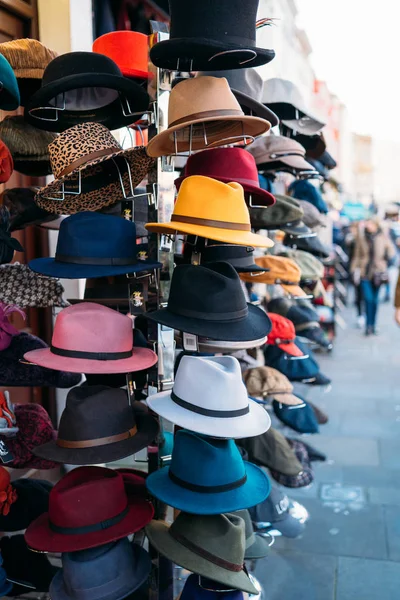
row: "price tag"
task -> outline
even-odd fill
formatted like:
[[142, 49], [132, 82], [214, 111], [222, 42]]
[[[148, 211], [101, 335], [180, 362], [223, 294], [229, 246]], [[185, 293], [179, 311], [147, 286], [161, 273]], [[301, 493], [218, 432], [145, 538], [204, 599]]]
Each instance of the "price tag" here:
[[198, 352], [198, 338], [196, 335], [183, 332], [182, 339], [183, 344], [183, 348], [185, 351], [194, 352]]
[[7, 464], [13, 461], [14, 460], [14, 456], [13, 455], [9, 450], [5, 442], [1, 440], [0, 443], [0, 459], [3, 464]]
[[137, 315], [146, 312], [147, 288], [146, 290], [143, 283], [134, 281], [129, 284], [129, 303], [130, 313], [133, 315]]

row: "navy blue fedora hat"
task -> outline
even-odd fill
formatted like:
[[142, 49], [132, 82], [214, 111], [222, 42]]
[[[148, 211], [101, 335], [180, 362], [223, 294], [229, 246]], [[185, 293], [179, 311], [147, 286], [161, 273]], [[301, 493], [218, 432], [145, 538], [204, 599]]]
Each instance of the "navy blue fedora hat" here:
[[186, 430], [179, 430], [175, 436], [171, 464], [149, 475], [146, 481], [147, 487], [151, 494], [168, 505], [189, 513], [214, 515], [251, 507], [265, 499], [270, 491], [270, 482], [266, 474], [257, 466], [244, 462], [234, 440], [218, 439], [205, 437]]
[[136, 246], [136, 228], [134, 223], [123, 218], [95, 212], [84, 211], [72, 215], [63, 220], [60, 226], [55, 257], [33, 259], [28, 266], [34, 271], [44, 275], [70, 279], [103, 277], [144, 271], [161, 268], [161, 263], [149, 260], [147, 256], [146, 246]]
[[319, 432], [319, 427], [317, 419], [312, 407], [305, 401], [302, 404], [291, 406], [283, 404], [276, 400], [272, 400], [273, 409], [275, 414], [280, 421], [295, 431], [302, 433], [306, 433], [311, 434]]
[[187, 579], [181, 594], [180, 600], [220, 600], [221, 597], [224, 600], [243, 600], [243, 592], [239, 590], [226, 589], [220, 584], [211, 580], [207, 580], [195, 574], [191, 574]]
[[303, 353], [304, 357], [292, 357], [275, 345], [266, 345], [264, 349], [264, 354], [265, 364], [276, 369], [285, 375], [291, 381], [301, 381], [315, 378], [319, 372], [319, 366], [309, 349], [296, 337], [295, 343]]
[[147, 579], [151, 570], [151, 561], [147, 552], [137, 545], [129, 542], [128, 537], [121, 540], [86, 550], [62, 554], [62, 569], [56, 575], [50, 585], [50, 597], [54, 600], [119, 600], [128, 596], [142, 585]]

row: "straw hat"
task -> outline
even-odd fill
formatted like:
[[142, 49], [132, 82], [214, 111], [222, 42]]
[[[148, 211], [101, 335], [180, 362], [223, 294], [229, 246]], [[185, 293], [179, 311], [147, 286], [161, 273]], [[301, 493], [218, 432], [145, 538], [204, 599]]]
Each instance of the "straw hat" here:
[[[228, 81], [224, 78], [210, 77], [206, 76], [192, 79], [186, 79], [177, 84], [171, 91], [168, 110], [168, 129], [160, 133], [150, 140], [147, 149], [149, 155], [156, 157], [209, 148], [243, 141], [245, 136], [254, 138], [268, 131], [271, 126], [270, 122], [262, 118], [245, 115], [229, 86]], [[193, 137], [190, 145], [190, 132]]]

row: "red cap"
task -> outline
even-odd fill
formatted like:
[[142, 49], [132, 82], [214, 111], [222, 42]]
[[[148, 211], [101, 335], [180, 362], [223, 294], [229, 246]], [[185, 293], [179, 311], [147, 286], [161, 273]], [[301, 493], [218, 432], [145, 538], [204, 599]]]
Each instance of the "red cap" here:
[[10, 178], [12, 174], [14, 165], [13, 164], [13, 160], [10, 152], [8, 148], [4, 142], [0, 140], [0, 183], [6, 183]]
[[276, 201], [274, 196], [269, 192], [260, 188], [256, 163], [254, 157], [248, 152], [241, 148], [216, 148], [199, 152], [191, 155], [188, 159], [185, 168], [183, 176], [175, 180], [177, 191], [185, 178], [194, 175], [200, 175], [212, 178], [225, 183], [236, 182], [242, 185], [247, 196], [251, 194], [251, 204], [265, 207], [273, 205]]
[[267, 313], [272, 323], [272, 330], [268, 335], [267, 344], [272, 345], [276, 345], [289, 355], [299, 357], [304, 355], [298, 346], [294, 342], [296, 336], [294, 324], [287, 318], [274, 313]]
[[139, 32], [127, 31], [116, 31], [102, 35], [94, 41], [92, 48], [94, 52], [103, 54], [113, 60], [118, 66], [125, 77], [148, 79], [153, 77], [148, 68], [149, 59], [148, 55], [149, 51], [148, 40], [148, 36]]

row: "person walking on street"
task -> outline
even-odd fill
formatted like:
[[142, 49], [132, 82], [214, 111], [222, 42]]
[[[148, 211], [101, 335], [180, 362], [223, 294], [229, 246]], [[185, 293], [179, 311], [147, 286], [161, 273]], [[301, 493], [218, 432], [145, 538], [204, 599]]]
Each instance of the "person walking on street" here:
[[360, 283], [363, 296], [366, 318], [366, 328], [365, 333], [367, 336], [376, 334], [376, 322], [379, 303], [379, 293], [381, 285], [386, 283], [389, 279], [388, 270], [388, 263], [396, 256], [396, 250], [388, 234], [383, 228], [380, 221], [377, 217], [373, 217], [360, 226], [356, 241], [350, 270], [355, 284]]

